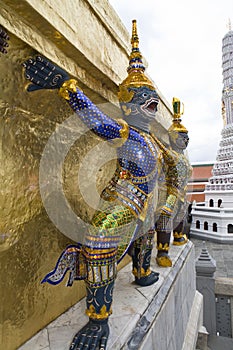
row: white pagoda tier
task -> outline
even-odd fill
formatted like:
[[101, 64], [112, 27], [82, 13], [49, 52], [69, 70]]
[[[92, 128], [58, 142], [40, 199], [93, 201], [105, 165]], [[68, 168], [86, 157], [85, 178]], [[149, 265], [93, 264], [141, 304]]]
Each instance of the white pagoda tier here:
[[213, 167], [212, 176], [209, 180], [205, 188], [205, 203], [193, 203], [192, 210], [192, 223], [190, 233], [192, 237], [210, 240], [222, 243], [233, 243], [233, 32], [229, 23], [229, 31], [224, 37], [222, 43], [222, 57], [223, 79], [222, 106], [222, 114], [224, 123], [224, 127], [222, 131], [222, 137], [219, 148], [216, 161]]

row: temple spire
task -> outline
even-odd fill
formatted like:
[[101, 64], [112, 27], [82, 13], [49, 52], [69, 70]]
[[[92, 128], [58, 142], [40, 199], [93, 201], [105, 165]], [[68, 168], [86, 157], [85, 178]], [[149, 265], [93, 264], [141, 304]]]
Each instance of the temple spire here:
[[231, 27], [232, 29], [231, 24], [231, 19], [229, 17], [228, 21], [228, 25], [226, 26], [228, 26], [228, 30], [231, 31], [232, 30]]
[[139, 38], [137, 32], [137, 24], [136, 20], [132, 20], [132, 36], [131, 38], [132, 50], [137, 49], [138, 49], [139, 45]]

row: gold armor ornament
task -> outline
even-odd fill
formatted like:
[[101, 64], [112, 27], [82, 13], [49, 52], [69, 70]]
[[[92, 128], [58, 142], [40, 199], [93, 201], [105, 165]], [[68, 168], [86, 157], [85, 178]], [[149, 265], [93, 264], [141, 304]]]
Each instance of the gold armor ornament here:
[[183, 233], [184, 225], [184, 220], [187, 208], [186, 199], [187, 183], [192, 171], [192, 168], [187, 157], [184, 153], [184, 149], [187, 147], [188, 141], [188, 131], [181, 123], [180, 117], [183, 113], [183, 109], [181, 113], [181, 104], [179, 98], [173, 98], [173, 122], [168, 131], [171, 144], [171, 148], [166, 148], [161, 142], [157, 141], [158, 142], [163, 153], [164, 161], [164, 176], [163, 181], [159, 195], [159, 203], [157, 211], [157, 246], [158, 252], [156, 260], [159, 266], [166, 267], [172, 266], [172, 262], [168, 254], [170, 241], [171, 232], [173, 231], [173, 245], [182, 245], [188, 242], [187, 236]]

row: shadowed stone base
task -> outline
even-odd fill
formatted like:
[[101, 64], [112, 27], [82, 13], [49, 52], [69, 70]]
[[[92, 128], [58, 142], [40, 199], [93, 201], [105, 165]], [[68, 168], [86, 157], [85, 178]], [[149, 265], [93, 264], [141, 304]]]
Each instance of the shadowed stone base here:
[[215, 336], [211, 335], [209, 338], [208, 343], [209, 349], [214, 350], [229, 350], [233, 349], [233, 339], [231, 338]]
[[[152, 349], [167, 350], [176, 350], [187, 349], [191, 350], [196, 348], [196, 342], [199, 328], [202, 324], [202, 297], [200, 293], [196, 292], [195, 277], [195, 273], [194, 250], [191, 242], [186, 245], [178, 248], [176, 258], [171, 257], [173, 261], [173, 268], [166, 269], [166, 273], [160, 278], [164, 279], [159, 289], [152, 298], [147, 308], [141, 316], [129, 339], [122, 349], [133, 349], [148, 350]], [[142, 289], [139, 290], [144, 293]]]
[[[155, 259], [156, 253], [156, 249], [153, 254], [151, 269], [160, 273], [158, 282], [150, 286], [144, 287], [137, 286], [134, 282], [134, 277], [131, 272], [131, 263], [124, 267], [118, 274], [116, 285], [114, 292], [113, 313], [109, 319], [110, 325], [110, 335], [108, 343], [107, 350], [134, 350], [150, 350], [154, 349], [165, 350], [194, 350], [199, 329], [202, 324], [202, 296], [196, 291], [195, 260], [194, 248], [192, 243], [188, 242], [185, 246], [172, 246], [169, 253], [173, 263], [173, 267], [165, 268], [157, 266]], [[49, 350], [68, 350], [70, 342], [77, 331], [87, 322], [87, 317], [84, 315], [85, 303], [84, 299], [50, 324], [43, 330], [21, 347], [18, 350], [38, 350], [42, 349]]]
[[207, 231], [203, 231], [192, 228], [190, 232], [190, 237], [196, 239], [212, 241], [213, 242], [223, 244], [233, 244], [233, 235], [227, 234], [225, 234], [225, 235], [214, 232], [215, 233], [210, 233]]

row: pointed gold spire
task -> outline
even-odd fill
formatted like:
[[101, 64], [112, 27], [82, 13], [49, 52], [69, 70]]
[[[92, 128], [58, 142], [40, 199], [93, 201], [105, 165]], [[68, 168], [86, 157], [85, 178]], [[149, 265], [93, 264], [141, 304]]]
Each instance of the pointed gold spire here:
[[129, 59], [129, 65], [127, 69], [128, 73], [133, 69], [134, 71], [136, 70], [144, 72], [145, 70], [145, 66], [143, 65], [141, 51], [140, 53], [139, 46], [139, 39], [137, 31], [137, 24], [136, 20], [132, 20], [132, 27], [131, 46], [131, 53]]
[[132, 35], [131, 40], [132, 50], [134, 49], [138, 49], [139, 45], [139, 38], [137, 32], [137, 24], [136, 20], [132, 20]]
[[137, 24], [136, 20], [132, 20], [132, 32], [131, 43], [132, 47], [131, 52], [129, 59], [129, 65], [127, 69], [128, 75], [124, 80], [119, 86], [119, 92], [118, 96], [120, 102], [130, 102], [132, 99], [134, 94], [133, 91], [128, 91], [129, 87], [138, 88], [144, 86], [148, 87], [152, 90], [156, 90], [153, 84], [148, 77], [144, 74], [145, 67], [142, 61], [142, 57], [141, 53], [139, 49], [139, 39], [137, 31]]

